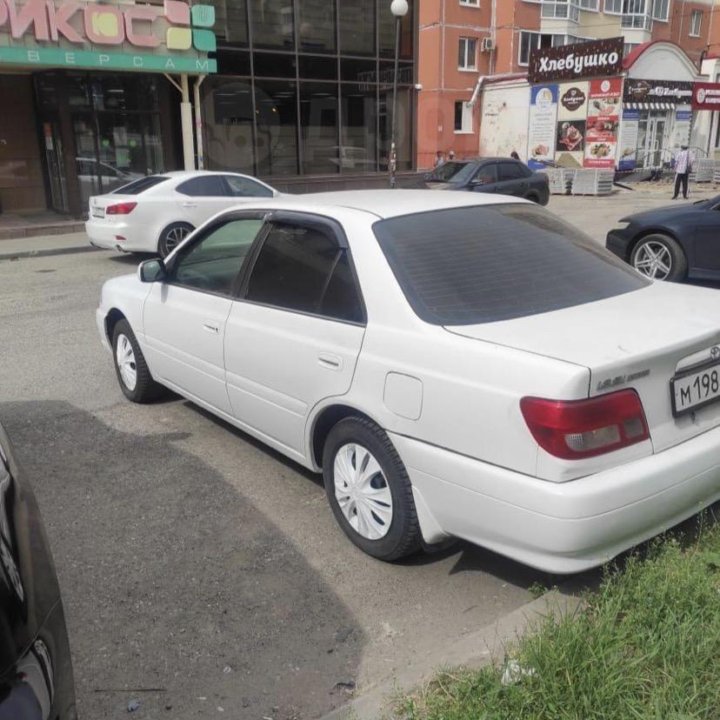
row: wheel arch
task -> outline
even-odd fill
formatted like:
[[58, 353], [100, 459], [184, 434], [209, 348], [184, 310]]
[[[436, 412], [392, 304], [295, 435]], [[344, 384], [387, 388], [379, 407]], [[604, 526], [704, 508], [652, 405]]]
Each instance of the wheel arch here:
[[367, 413], [352, 405], [336, 402], [320, 409], [311, 422], [309, 436], [309, 459], [314, 469], [322, 470], [322, 458], [325, 441], [333, 427], [343, 419], [352, 416], [366, 419], [382, 428], [382, 425]]
[[114, 328], [120, 320], [127, 320], [126, 316], [122, 311], [115, 307], [113, 307], [107, 314], [104, 321], [106, 337], [112, 346]]

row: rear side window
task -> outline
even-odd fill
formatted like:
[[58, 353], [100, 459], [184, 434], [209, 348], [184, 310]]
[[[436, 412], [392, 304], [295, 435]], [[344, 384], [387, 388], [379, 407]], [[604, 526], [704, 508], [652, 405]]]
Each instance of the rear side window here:
[[531, 173], [518, 163], [504, 162], [499, 164], [499, 170], [498, 175], [500, 181], [507, 181], [527, 178]]
[[154, 175], [138, 179], [112, 191], [115, 194], [137, 195], [168, 180], [169, 178], [165, 176]]
[[329, 318], [361, 323], [364, 316], [363, 307], [357, 290], [346, 249], [340, 247], [332, 235], [316, 228], [305, 227], [287, 224], [275, 224], [265, 240], [250, 275], [246, 296], [247, 300], [270, 305], [284, 309], [321, 315]]
[[649, 284], [638, 273], [576, 229], [540, 208], [528, 205], [508, 204], [450, 209], [404, 216], [376, 222], [373, 228], [381, 247], [410, 305], [421, 319], [436, 325], [467, 325], [506, 320], [575, 306], [634, 291]]
[[224, 178], [229, 188], [229, 195], [236, 197], [273, 197], [273, 191], [259, 183], [247, 178], [237, 176], [227, 175]]
[[215, 175], [208, 175], [190, 179], [178, 185], [176, 189], [177, 192], [188, 196], [197, 197], [223, 197], [228, 195], [221, 176]]

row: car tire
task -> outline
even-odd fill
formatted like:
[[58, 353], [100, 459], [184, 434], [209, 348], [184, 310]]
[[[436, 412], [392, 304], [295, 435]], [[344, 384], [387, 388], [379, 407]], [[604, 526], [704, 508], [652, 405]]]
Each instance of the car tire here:
[[358, 417], [348, 417], [337, 423], [329, 433], [323, 449], [323, 477], [328, 500], [337, 521], [350, 540], [364, 552], [378, 559], [389, 562], [395, 561], [417, 552], [421, 546], [421, 536], [409, 476], [395, 448], [385, 433], [371, 421]]
[[158, 254], [163, 258], [167, 257], [174, 248], [181, 242], [195, 229], [191, 224], [184, 222], [174, 222], [164, 228], [160, 235], [158, 242]]
[[630, 264], [643, 275], [652, 279], [676, 282], [683, 280], [686, 276], [688, 265], [684, 251], [675, 239], [665, 234], [655, 233], [643, 237], [633, 248], [630, 259]]
[[116, 323], [113, 330], [113, 360], [116, 373], [123, 394], [131, 401], [137, 403], [148, 403], [158, 398], [163, 393], [163, 387], [153, 380], [143, 354], [135, 336], [127, 320], [123, 319]]

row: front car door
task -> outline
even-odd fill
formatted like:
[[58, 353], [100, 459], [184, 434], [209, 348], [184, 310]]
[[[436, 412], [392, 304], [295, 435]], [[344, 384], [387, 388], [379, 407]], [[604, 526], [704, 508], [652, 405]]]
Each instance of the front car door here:
[[230, 207], [233, 203], [222, 176], [210, 174], [197, 176], [180, 183], [175, 189], [176, 205], [176, 214], [175, 221], [185, 221], [196, 227], [202, 224], [218, 212]]
[[[688, 217], [682, 221], [678, 222], [678, 226], [686, 226], [684, 236], [687, 247], [691, 248], [688, 259], [691, 267], [696, 268], [697, 275], [706, 279], [717, 279], [720, 274], [720, 202], [714, 206], [703, 211], [699, 210], [687, 212]], [[679, 234], [684, 228], [678, 227]]]
[[308, 416], [313, 407], [326, 398], [345, 394], [350, 388], [365, 329], [365, 311], [346, 239], [340, 226], [326, 219], [299, 213], [274, 212], [251, 266], [248, 270], [238, 300], [232, 304], [225, 336], [225, 360], [228, 392], [233, 413], [238, 423], [274, 446], [299, 459], [304, 456], [304, 433]]
[[491, 162], [487, 162], [480, 166], [473, 176], [470, 184], [473, 191], [480, 192], [496, 192], [497, 184], [497, 163]]
[[154, 283], [144, 305], [143, 319], [145, 338], [144, 349], [153, 377], [197, 402], [221, 413], [230, 414], [230, 405], [226, 389], [223, 353], [223, 342], [237, 280], [250, 249], [263, 224], [262, 213], [247, 214], [242, 217], [232, 214], [209, 226], [188, 246], [181, 249], [168, 268], [166, 281]]

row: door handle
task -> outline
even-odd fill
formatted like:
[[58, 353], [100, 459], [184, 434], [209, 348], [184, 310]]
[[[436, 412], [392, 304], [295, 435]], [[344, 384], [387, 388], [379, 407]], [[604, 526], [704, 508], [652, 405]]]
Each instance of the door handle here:
[[215, 334], [219, 334], [219, 325], [211, 322], [203, 322], [203, 329], [208, 332]]
[[335, 370], [337, 371], [342, 369], [342, 359], [338, 356], [328, 353], [320, 353], [318, 356], [318, 361], [321, 366], [331, 370]]
[[191, 202], [183, 202], [182, 205], [183, 208], [195, 208], [197, 207], [197, 203]]

